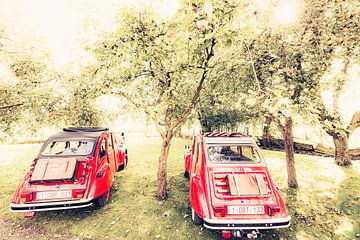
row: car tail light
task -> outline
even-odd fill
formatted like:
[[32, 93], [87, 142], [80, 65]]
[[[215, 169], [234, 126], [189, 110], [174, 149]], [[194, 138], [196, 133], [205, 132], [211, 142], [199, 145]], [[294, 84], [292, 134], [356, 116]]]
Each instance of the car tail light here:
[[214, 213], [215, 217], [225, 217], [225, 208], [214, 208]]
[[231, 237], [231, 232], [229, 231], [222, 231], [222, 237], [225, 239], [230, 239]]
[[22, 193], [20, 197], [20, 201], [21, 203], [25, 203], [31, 201], [32, 199], [32, 193]]
[[278, 206], [268, 206], [268, 215], [270, 216], [274, 216], [275, 214], [280, 212], [280, 207]]
[[73, 190], [73, 194], [72, 194], [74, 198], [83, 198], [84, 196], [84, 191], [86, 191], [82, 189], [80, 190]]

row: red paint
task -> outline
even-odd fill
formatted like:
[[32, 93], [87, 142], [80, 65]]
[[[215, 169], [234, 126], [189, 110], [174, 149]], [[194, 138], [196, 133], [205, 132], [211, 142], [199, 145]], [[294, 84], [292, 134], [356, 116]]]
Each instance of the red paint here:
[[[286, 207], [279, 191], [274, 182], [266, 165], [265, 160], [256, 144], [251, 137], [237, 133], [206, 133], [194, 135], [192, 146], [185, 154], [185, 172], [189, 173], [190, 184], [189, 191], [190, 204], [196, 214], [204, 220], [204, 226], [208, 228], [222, 231], [224, 238], [231, 237], [231, 231], [264, 229], [268, 229], [288, 227], [290, 223], [290, 218], [287, 213]], [[229, 147], [230, 145], [234, 151], [228, 156], [229, 152], [225, 152]]]
[[[127, 157], [126, 150], [122, 145], [118, 146], [114, 133], [108, 130], [95, 133], [99, 135], [92, 138], [94, 145], [92, 152], [84, 156], [44, 156], [41, 152], [45, 149], [45, 145], [54, 141], [66, 141], [87, 139], [86, 134], [76, 132], [72, 133], [59, 133], [49, 138], [42, 148], [38, 156], [33, 162], [23, 181], [19, 186], [11, 203], [11, 210], [17, 212], [25, 212], [28, 218], [35, 211], [45, 211], [55, 209], [84, 207], [92, 204], [92, 201], [109, 192], [112, 185], [115, 173], [120, 169], [125, 168], [127, 164]], [[71, 158], [76, 158], [76, 165], [72, 179], [40, 180], [33, 181], [31, 178], [37, 163], [40, 159], [44, 159], [49, 162], [53, 160], [57, 162], [65, 161]], [[106, 154], [100, 158], [100, 147], [103, 142], [106, 143]], [[35, 206], [36, 210], [23, 208], [25, 206]], [[44, 176], [47, 174], [51, 176], [52, 172], [45, 172], [51, 170], [44, 170]], [[36, 180], [41, 176], [41, 169], [38, 172]], [[60, 201], [65, 204], [57, 206]], [[53, 171], [56, 176], [56, 167]], [[110, 197], [106, 194], [106, 200]], [[73, 205], [65, 205], [69, 202]], [[45, 207], [38, 207], [45, 204]]]

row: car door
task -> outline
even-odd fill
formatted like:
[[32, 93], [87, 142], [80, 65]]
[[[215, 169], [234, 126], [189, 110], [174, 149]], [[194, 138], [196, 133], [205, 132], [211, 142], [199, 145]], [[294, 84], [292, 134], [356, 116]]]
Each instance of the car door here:
[[107, 137], [105, 136], [100, 140], [101, 142], [99, 148], [99, 158], [97, 171], [96, 175], [97, 181], [96, 192], [101, 195], [102, 194], [109, 190], [110, 186], [111, 188], [112, 180], [113, 176], [111, 170], [111, 166], [109, 160], [108, 150]]

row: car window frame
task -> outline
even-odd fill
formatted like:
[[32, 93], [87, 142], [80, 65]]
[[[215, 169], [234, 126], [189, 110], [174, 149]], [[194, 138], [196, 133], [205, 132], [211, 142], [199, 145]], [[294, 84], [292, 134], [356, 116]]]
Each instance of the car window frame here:
[[[262, 165], [266, 165], [266, 163], [264, 157], [261, 152], [259, 148], [256, 144], [252, 143], [233, 143], [225, 142], [223, 143], [207, 143], [204, 145], [205, 149], [205, 153], [207, 165], [212, 166], [222, 166], [220, 165], [227, 166], [232, 166], [236, 165], [241, 166], [251, 166]], [[215, 163], [210, 160], [208, 152], [208, 147], [211, 146], [218, 146], [221, 145], [237, 146], [238, 145], [254, 147], [253, 148], [261, 161], [257, 163], [255, 162], [249, 162], [241, 161], [235, 162], [219, 163]]]
[[114, 134], [109, 133], [107, 140], [108, 154], [112, 152], [113, 150], [114, 152], [114, 144], [113, 137], [112, 135]]
[[[43, 145], [38, 155], [39, 157], [50, 158], [69, 157], [74, 157], [89, 156], [93, 156], [97, 145], [95, 140], [90, 138], [51, 138], [53, 139], [48, 139]], [[50, 143], [56, 141], [60, 142], [73, 141], [84, 141], [93, 142], [93, 145], [92, 150], [89, 154], [79, 155], [46, 155], [42, 154], [43, 152]]]
[[[99, 158], [100, 160], [105, 157], [107, 156], [107, 139], [105, 135], [101, 140], [99, 148]], [[101, 156], [101, 148], [103, 144], [104, 140], [105, 142], [105, 155], [103, 156]], [[108, 159], [107, 160], [108, 162]]]

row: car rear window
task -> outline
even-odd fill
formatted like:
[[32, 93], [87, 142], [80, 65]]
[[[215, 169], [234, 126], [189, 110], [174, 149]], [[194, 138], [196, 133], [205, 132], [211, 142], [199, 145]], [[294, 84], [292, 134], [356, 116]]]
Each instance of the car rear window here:
[[46, 146], [42, 152], [41, 155], [48, 156], [76, 156], [89, 155], [93, 150], [94, 145], [94, 141], [84, 140], [74, 140], [66, 141], [60, 140], [62, 141], [54, 141], [48, 142]]
[[215, 163], [245, 163], [243, 164], [260, 163], [261, 159], [257, 151], [253, 146], [249, 145], [212, 145], [208, 146], [208, 157], [210, 161], [210, 162]]

